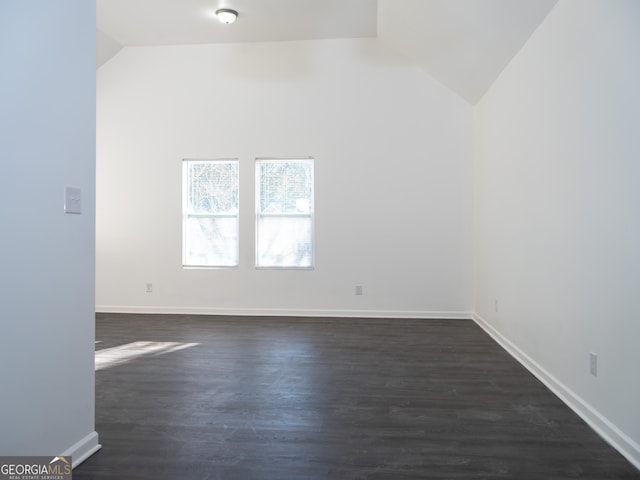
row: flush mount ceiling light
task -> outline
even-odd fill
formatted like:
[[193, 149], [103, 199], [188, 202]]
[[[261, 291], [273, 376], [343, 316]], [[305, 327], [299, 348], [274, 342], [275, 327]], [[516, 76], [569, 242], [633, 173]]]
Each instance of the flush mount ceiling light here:
[[226, 24], [230, 24], [234, 23], [238, 16], [238, 12], [234, 10], [224, 8], [226, 9], [219, 9], [215, 12], [217, 17], [220, 22]]

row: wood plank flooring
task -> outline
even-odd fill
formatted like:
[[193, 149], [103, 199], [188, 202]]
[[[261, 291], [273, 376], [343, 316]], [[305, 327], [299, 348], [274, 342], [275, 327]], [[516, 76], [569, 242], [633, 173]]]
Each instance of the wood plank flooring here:
[[640, 473], [470, 320], [215, 317], [209, 316], [98, 314], [95, 345], [104, 364], [96, 373], [96, 427], [103, 449], [74, 470], [73, 479], [246, 479], [519, 479], [640, 479]]

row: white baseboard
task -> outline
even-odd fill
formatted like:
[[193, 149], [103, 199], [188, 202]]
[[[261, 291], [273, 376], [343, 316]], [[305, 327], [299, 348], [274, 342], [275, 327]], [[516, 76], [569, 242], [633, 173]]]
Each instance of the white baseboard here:
[[94, 431], [85, 437], [62, 453], [63, 456], [72, 456], [72, 468], [75, 468], [96, 452], [102, 447], [99, 443], [98, 434]]
[[614, 424], [582, 398], [547, 371], [534, 360], [503, 335], [478, 314], [473, 314], [472, 319], [512, 356], [526, 368], [587, 423], [590, 427], [619, 452], [640, 471], [640, 445], [623, 432]]
[[[478, 314], [461, 311], [416, 311], [358, 310], [282, 309], [186, 307], [117, 306], [96, 305], [96, 312], [103, 313], [166, 314], [244, 316], [289, 316], [314, 317], [385, 318], [444, 319], [472, 319], [514, 358], [526, 368], [577, 414], [596, 432], [626, 458], [631, 463], [640, 470], [640, 447], [637, 443], [577, 394], [561, 382], [497, 330]], [[100, 448], [99, 444], [94, 451]], [[76, 461], [74, 456], [74, 467]]]
[[224, 308], [202, 307], [163, 307], [141, 306], [114, 306], [96, 305], [96, 313], [124, 313], [147, 314], [175, 314], [198, 315], [247, 316], [289, 316], [312, 317], [339, 317], [362, 318], [403, 318], [426, 319], [472, 319], [472, 312], [454, 311], [422, 311], [402, 310], [398, 311], [378, 310], [305, 309], [281, 309], [259, 308]]

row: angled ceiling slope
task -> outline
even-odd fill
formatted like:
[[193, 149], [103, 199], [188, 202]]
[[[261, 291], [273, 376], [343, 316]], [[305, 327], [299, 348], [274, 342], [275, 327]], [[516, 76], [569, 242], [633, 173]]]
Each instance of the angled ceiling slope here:
[[106, 34], [99, 29], [96, 29], [96, 67], [98, 68], [101, 66], [118, 53], [123, 47], [122, 45]]
[[541, 23], [558, 0], [378, 0], [378, 37], [415, 62], [435, 78], [472, 104], [477, 103], [493, 82]]
[[[102, 65], [118, 52], [122, 46], [142, 46], [167, 45], [257, 42], [343, 38], [377, 37], [377, 0], [149, 0], [97, 0], [97, 68]], [[231, 26], [222, 24], [214, 17], [218, 8], [232, 8], [240, 12], [239, 20]]]
[[[107, 61], [124, 46], [253, 42], [270, 41], [376, 37], [410, 59], [443, 84], [472, 104], [478, 101], [555, 5], [556, 0], [164, 0], [97, 0], [97, 47], [98, 67]], [[221, 24], [213, 17], [217, 8], [234, 8], [240, 12], [239, 20], [231, 26]]]
[[[377, 25], [377, 0], [155, 0], [97, 0], [97, 27], [123, 46], [168, 45], [303, 40], [334, 38], [376, 37]], [[222, 24], [214, 17], [218, 8], [231, 8], [239, 12], [239, 19], [232, 26]]]

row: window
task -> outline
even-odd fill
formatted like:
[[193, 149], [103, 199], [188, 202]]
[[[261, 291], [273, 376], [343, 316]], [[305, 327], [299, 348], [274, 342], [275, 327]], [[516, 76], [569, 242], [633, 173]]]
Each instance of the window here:
[[239, 197], [239, 163], [237, 159], [231, 160], [183, 160], [183, 265], [193, 267], [230, 267], [238, 265], [239, 253], [238, 229]]
[[314, 209], [313, 200], [313, 159], [256, 159], [256, 213], [257, 217], [256, 234], [256, 267], [312, 268], [314, 259], [313, 238]]

